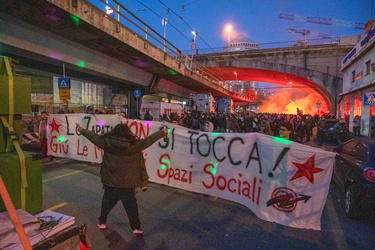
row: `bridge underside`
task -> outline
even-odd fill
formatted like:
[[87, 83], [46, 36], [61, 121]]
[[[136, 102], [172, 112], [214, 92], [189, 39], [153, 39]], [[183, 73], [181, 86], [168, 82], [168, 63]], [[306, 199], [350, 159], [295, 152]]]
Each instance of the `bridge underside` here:
[[[229, 97], [231, 93], [217, 84], [212, 82], [210, 78], [204, 78], [203, 73], [197, 74], [145, 38], [114, 19], [108, 16], [101, 10], [93, 6], [89, 1], [81, 0], [75, 8], [71, 0], [49, 1], [28, 1], [3, 1], [0, 5], [0, 54], [19, 61], [18, 67], [20, 74], [31, 75], [38, 71], [47, 71], [52, 74], [62, 73], [62, 64], [67, 69], [67, 73], [70, 77], [82, 80], [109, 85], [114, 89], [127, 91], [135, 88], [150, 92], [158, 96], [183, 100], [188, 100], [191, 93], [211, 93], [216, 96]], [[116, 31], [117, 24], [121, 25], [120, 30]], [[160, 84], [154, 79], [160, 80]]]
[[[321, 101], [321, 106], [320, 111], [327, 113], [333, 112], [335, 106], [334, 101], [330, 94], [323, 87], [311, 80], [303, 77], [291, 74], [275, 71], [261, 69], [237, 67], [208, 67], [207, 69], [211, 71], [218, 76], [228, 81], [250, 81], [265, 82], [277, 84], [285, 86], [285, 92], [291, 90], [297, 90], [306, 92], [306, 95], [311, 97], [309, 103], [306, 103], [307, 106], [311, 106], [312, 109], [315, 110], [317, 105], [316, 103], [318, 100]], [[269, 102], [273, 102], [277, 104], [279, 100], [274, 100], [270, 99]]]

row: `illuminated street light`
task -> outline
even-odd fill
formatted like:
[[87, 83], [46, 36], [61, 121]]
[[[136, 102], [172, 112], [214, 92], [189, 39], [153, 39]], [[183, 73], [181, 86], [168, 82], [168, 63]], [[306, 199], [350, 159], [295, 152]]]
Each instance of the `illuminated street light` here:
[[164, 43], [163, 41], [164, 46], [164, 50], [165, 52], [167, 47], [166, 36], [166, 27], [168, 23], [168, 19], [166, 18], [162, 18], [162, 21], [161, 22], [164, 27], [164, 35], [163, 39], [164, 37]]
[[226, 29], [228, 33], [228, 48], [230, 43], [230, 38], [232, 27], [231, 25], [227, 25], [226, 28]]
[[[197, 50], [196, 44], [195, 43], [197, 34], [198, 36], [198, 31], [196, 30], [194, 31], [192, 31], [193, 36], [191, 48], [193, 52]], [[193, 59], [194, 53], [192, 53], [191, 59], [190, 69], [192, 69], [193, 63]]]

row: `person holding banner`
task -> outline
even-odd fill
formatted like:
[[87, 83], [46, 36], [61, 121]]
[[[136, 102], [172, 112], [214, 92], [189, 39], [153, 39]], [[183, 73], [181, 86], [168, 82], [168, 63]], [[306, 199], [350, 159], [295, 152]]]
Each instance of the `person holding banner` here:
[[47, 147], [48, 149], [47, 140], [47, 129], [48, 125], [47, 120], [49, 116], [47, 112], [46, 111], [42, 111], [41, 114], [41, 119], [39, 125], [38, 131], [39, 135], [39, 140], [41, 148], [42, 156], [43, 159], [47, 157]]
[[295, 137], [293, 131], [293, 125], [289, 122], [285, 122], [281, 124], [279, 130], [279, 137], [287, 140], [294, 141], [298, 141]]
[[126, 118], [126, 114], [123, 110], [122, 112], [120, 112], [119, 116], [122, 118]]
[[202, 129], [206, 132], [213, 132], [214, 128], [214, 127], [213, 123], [212, 123], [208, 121], [206, 121], [204, 125], [204, 129]]
[[148, 183], [148, 177], [142, 151], [150, 146], [158, 140], [168, 135], [168, 129], [166, 128], [156, 132], [143, 139], [140, 139], [132, 133], [129, 127], [125, 124], [117, 124], [110, 132], [100, 135], [83, 128], [78, 124], [76, 124], [79, 132], [94, 144], [104, 150], [103, 160], [101, 164], [100, 174], [104, 190], [104, 194], [102, 199], [101, 210], [98, 227], [101, 229], [106, 229], [107, 216], [120, 199], [127, 214], [133, 234], [138, 235], [143, 234], [138, 213], [138, 209], [137, 200], [135, 196], [136, 188], [143, 187]]

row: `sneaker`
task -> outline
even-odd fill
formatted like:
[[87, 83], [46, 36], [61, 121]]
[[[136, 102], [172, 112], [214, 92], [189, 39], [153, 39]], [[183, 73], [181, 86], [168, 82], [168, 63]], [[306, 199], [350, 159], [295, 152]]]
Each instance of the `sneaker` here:
[[106, 229], [107, 228], [106, 224], [97, 224], [100, 230]]
[[136, 230], [133, 230], [133, 234], [143, 234], [143, 231], [138, 229], [134, 229]]

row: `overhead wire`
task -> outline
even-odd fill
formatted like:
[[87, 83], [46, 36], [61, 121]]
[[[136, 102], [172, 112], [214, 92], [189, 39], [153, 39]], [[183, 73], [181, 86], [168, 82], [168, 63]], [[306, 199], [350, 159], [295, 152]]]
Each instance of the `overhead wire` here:
[[[162, 19], [165, 18], [161, 16], [153, 10], [138, 0], [135, 0], [139, 3], [145, 7], [156, 15]], [[170, 24], [171, 28], [172, 27], [184, 37], [189, 41], [191, 40], [186, 36], [177, 28], [169, 22], [167, 23]]]
[[[179, 15], [174, 11], [172, 10], [178, 7], [174, 7], [172, 8], [166, 5], [166, 4], [159, 0], [160, 3], [164, 5], [167, 9], [167, 12], [170, 11], [175, 15], [181, 19], [186, 26], [188, 26], [193, 32], [193, 28]], [[170, 22], [167, 23], [173, 28], [188, 41], [191, 42], [191, 39], [189, 38], [185, 35], [176, 27]], [[152, 9], [145, 5], [145, 4], [138, 0], [135, 0], [147, 9], [162, 19], [165, 18], [161, 16]], [[216, 51], [198, 34], [197, 35], [204, 43], [204, 44], [214, 52]], [[201, 0], [197, 0], [190, 3], [186, 4], [179, 6], [179, 8], [182, 6], [184, 6], [183, 7], [194, 3], [199, 1]], [[143, 11], [145, 10], [140, 10]]]
[[[160, 3], [164, 5], [167, 9], [171, 10], [173, 14], [174, 14], [181, 19], [183, 23], [189, 27], [191, 31], [195, 30], [184, 20], [182, 16], [179, 15], [175, 12], [173, 10], [160, 0], [158, 0]], [[213, 48], [198, 34], [200, 33], [196, 34], [196, 36], [198, 36], [206, 45], [207, 46], [212, 50], [215, 52]], [[184, 6], [189, 5], [187, 4], [183, 5], [181, 6]], [[194, 2], [200, 1], [198, 0]]]
[[[181, 5], [174, 7], [170, 8], [173, 9], [181, 8], [181, 6], [185, 6], [190, 5], [196, 2], [200, 1], [201, 0], [196, 0], [194, 1], [193, 1], [189, 3]], [[146, 8], [148, 9], [140, 9], [130, 10], [131, 12], [140, 11], [155, 10], [162, 10], [160, 9], [152, 9]]]

